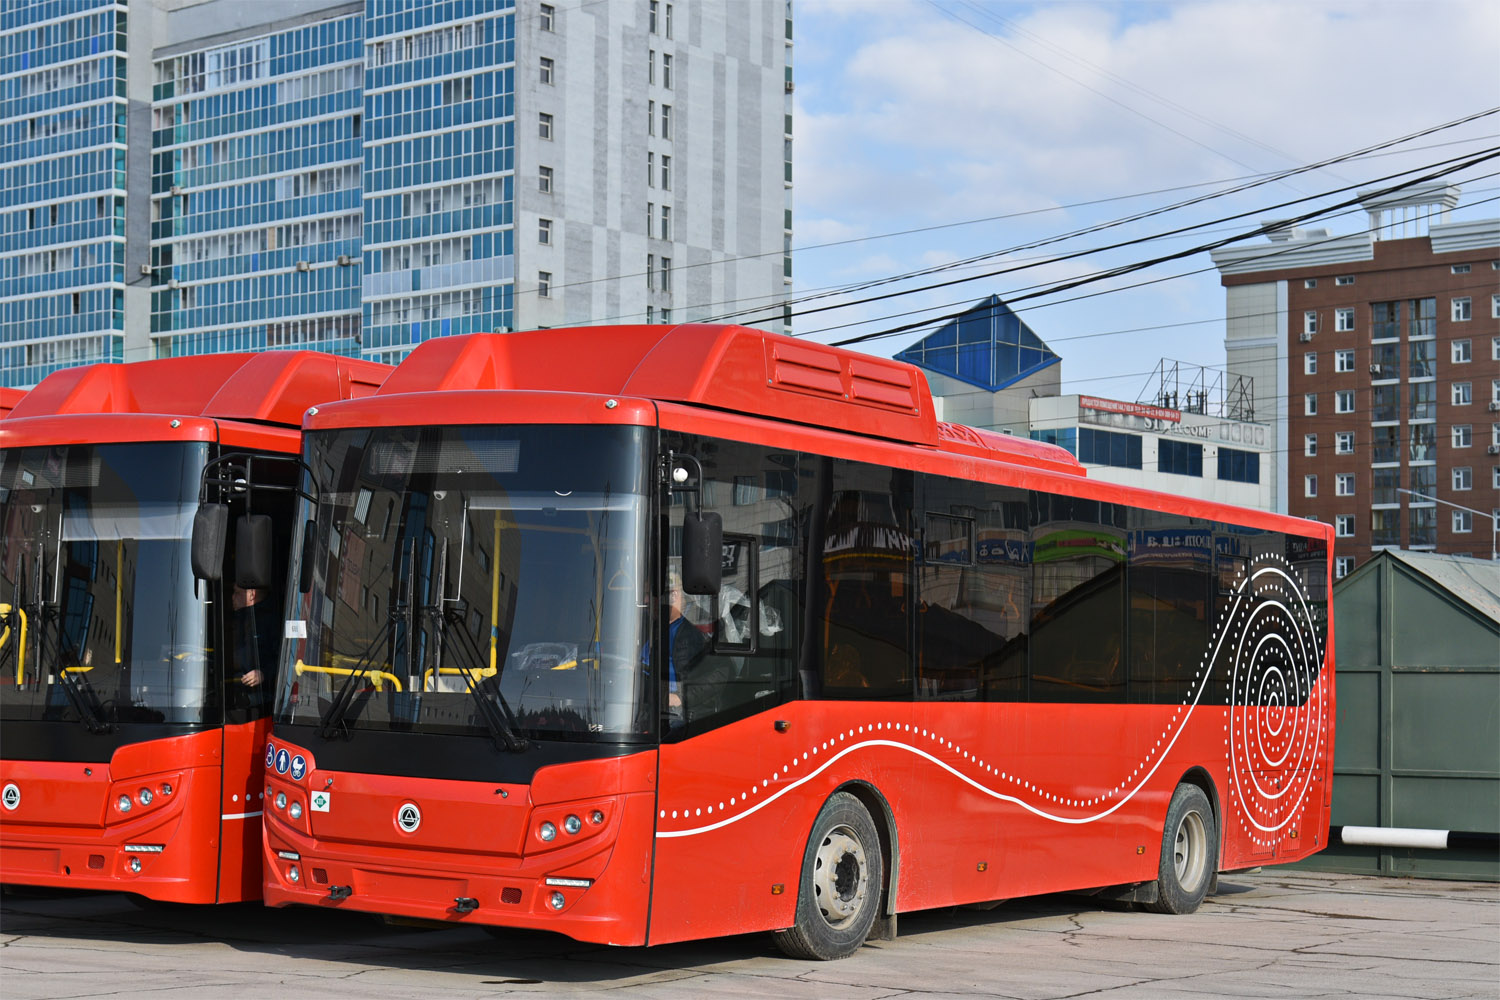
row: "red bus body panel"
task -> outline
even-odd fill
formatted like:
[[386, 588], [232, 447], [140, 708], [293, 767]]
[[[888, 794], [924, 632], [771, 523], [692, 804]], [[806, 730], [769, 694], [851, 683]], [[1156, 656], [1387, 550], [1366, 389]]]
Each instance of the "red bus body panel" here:
[[[1265, 751], [1281, 768], [1256, 766], [1232, 742], [1288, 730], [1287, 708], [1210, 705], [795, 701], [658, 750], [538, 772], [532, 787], [317, 771], [313, 748], [272, 741], [307, 760], [306, 782], [270, 775], [271, 787], [305, 803], [301, 821], [267, 808], [267, 900], [553, 930], [584, 940], [624, 944], [658, 943], [792, 926], [807, 835], [821, 806], [835, 790], [851, 790], [867, 803], [894, 862], [888, 912], [1155, 880], [1169, 799], [1184, 779], [1204, 783], [1221, 825], [1220, 871], [1303, 857], [1324, 845], [1331, 794], [1334, 700], [1333, 630], [1329, 621], [1318, 680], [1302, 711], [1303, 743]], [[1330, 525], [1090, 480], [1072, 455], [1048, 445], [937, 422], [922, 372], [909, 366], [739, 327], [614, 327], [448, 338], [419, 346], [372, 397], [320, 407], [304, 428], [520, 423], [633, 423], [997, 484], [1054, 492], [1333, 542]], [[537, 825], [558, 815], [559, 802], [610, 809], [604, 828], [569, 847], [535, 854]], [[564, 888], [564, 909], [547, 907], [548, 875], [594, 880], [586, 889]], [[419, 834], [402, 833], [394, 817], [409, 800], [424, 810]], [[306, 802], [321, 789], [333, 793], [329, 814], [314, 813]], [[454, 908], [456, 897], [478, 902], [472, 913]]]
[[[0, 759], [0, 784], [14, 783], [22, 790], [20, 804], [0, 817], [0, 882], [133, 892], [158, 900], [189, 903], [235, 902], [259, 899], [265, 876], [261, 869], [264, 748], [271, 722], [266, 719], [119, 747], [111, 757], [93, 764]], [[303, 351], [198, 356], [115, 365], [101, 364], [57, 371], [27, 393], [0, 397], [12, 407], [0, 427], [0, 449], [44, 445], [216, 440], [225, 449], [297, 454], [301, 441], [300, 422], [309, 406], [370, 395], [392, 369], [388, 365]], [[120, 794], [152, 787], [154, 802], [122, 816], [113, 806]], [[132, 857], [143, 864], [139, 874], [129, 870]], [[172, 786], [172, 795], [159, 794], [163, 782]]]

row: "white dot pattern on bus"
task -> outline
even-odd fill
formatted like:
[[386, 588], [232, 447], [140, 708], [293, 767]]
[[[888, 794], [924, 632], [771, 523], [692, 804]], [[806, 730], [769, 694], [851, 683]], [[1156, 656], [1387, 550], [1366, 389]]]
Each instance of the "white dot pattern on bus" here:
[[[694, 829], [658, 832], [657, 837], [682, 837], [717, 829], [759, 810], [855, 750], [878, 746], [908, 751], [926, 759], [990, 797], [1015, 804], [1040, 817], [1067, 824], [1086, 824], [1110, 815], [1139, 791], [1174, 744], [1210, 683], [1213, 666], [1229, 633], [1225, 625], [1238, 626], [1230, 665], [1224, 742], [1229, 763], [1229, 800], [1254, 844], [1273, 846], [1282, 831], [1303, 812], [1314, 771], [1325, 759], [1324, 686], [1318, 683], [1323, 658], [1309, 601], [1289, 562], [1280, 556], [1262, 555], [1236, 576], [1232, 599], [1218, 617], [1213, 637], [1196, 671], [1189, 696], [1177, 707], [1145, 756], [1108, 791], [1089, 797], [1048, 789], [982, 760], [962, 745], [920, 725], [887, 721], [857, 725], [812, 746], [773, 774], [775, 780], [822, 751], [835, 750], [826, 762], [749, 807], [749, 794], [740, 801], [746, 807], [726, 819]], [[1108, 804], [1102, 811], [1077, 815], [1058, 815], [1018, 796], [1024, 791], [1039, 801], [1084, 811]], [[974, 766], [986, 782], [982, 782], [928, 751], [928, 744]], [[662, 809], [661, 819], [701, 815], [701, 811]], [[768, 777], [751, 791], [771, 785]], [[858, 741], [841, 749], [846, 739]]]

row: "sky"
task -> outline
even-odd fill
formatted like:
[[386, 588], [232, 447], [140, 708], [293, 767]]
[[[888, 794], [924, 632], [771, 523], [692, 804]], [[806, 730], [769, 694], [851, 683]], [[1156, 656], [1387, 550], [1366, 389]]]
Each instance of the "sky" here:
[[[1135, 222], [1029, 249], [1021, 247], [1379, 144], [1500, 107], [1500, 2], [1369, 2], [1011, 3], [986, 0], [794, 0], [794, 295], [820, 297], [795, 305], [794, 334], [829, 343], [943, 315], [994, 293], [1009, 301], [1041, 286], [1250, 232], [1263, 221], [1327, 207], [1396, 174], [1500, 146], [1500, 112], [1355, 159]], [[1134, 400], [1147, 392], [1160, 359], [1223, 368], [1225, 292], [1206, 252], [1015, 305], [1025, 322], [1062, 357], [1063, 390]], [[1446, 176], [1463, 188], [1453, 220], [1500, 217], [1500, 158]], [[984, 255], [997, 256], [921, 279], [847, 292], [847, 286]], [[1368, 228], [1367, 215], [1356, 208], [1305, 224], [1348, 235]], [[853, 300], [1022, 265], [1024, 269], [862, 304]], [[930, 327], [860, 344], [859, 349], [889, 356], [922, 336]], [[1151, 237], [1186, 226], [1203, 226], [1187, 234], [1108, 251], [1106, 244]]]

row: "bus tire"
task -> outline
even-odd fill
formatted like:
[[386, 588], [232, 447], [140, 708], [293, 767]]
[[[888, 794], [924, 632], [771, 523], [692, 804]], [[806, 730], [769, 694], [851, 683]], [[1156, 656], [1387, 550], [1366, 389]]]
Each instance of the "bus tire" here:
[[1217, 826], [1208, 798], [1198, 786], [1184, 783], [1177, 786], [1172, 796], [1165, 823], [1160, 856], [1157, 901], [1145, 904], [1146, 908], [1155, 912], [1171, 914], [1188, 914], [1197, 910], [1208, 891], [1215, 872], [1217, 853]]
[[840, 791], [829, 798], [816, 818], [804, 853], [794, 927], [774, 935], [779, 948], [794, 959], [833, 960], [849, 957], [863, 945], [878, 915], [883, 889], [884, 868], [879, 833], [868, 811], [855, 796]]

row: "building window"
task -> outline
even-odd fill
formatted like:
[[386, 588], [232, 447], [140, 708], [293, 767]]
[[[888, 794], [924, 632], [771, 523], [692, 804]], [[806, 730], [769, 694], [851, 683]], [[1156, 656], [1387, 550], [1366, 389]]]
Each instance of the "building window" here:
[[1355, 558], [1351, 556], [1337, 556], [1335, 559], [1335, 579], [1341, 579], [1349, 575], [1353, 570], [1355, 566]]
[[1451, 359], [1453, 363], [1467, 363], [1472, 361], [1472, 343], [1470, 339], [1462, 339], [1451, 342]]
[[654, 291], [655, 258], [655, 254], [648, 254], [646, 258], [646, 286], [649, 291]]
[[1158, 442], [1158, 459], [1157, 466], [1159, 472], [1198, 477], [1202, 477], [1202, 445], [1161, 438]]
[[660, 215], [660, 239], [665, 240], [672, 240], [671, 210], [670, 206], [662, 205]]
[[653, 306], [647, 305], [646, 310], [646, 323], [651, 325], [655, 320]]
[[673, 4], [665, 3], [664, 33], [666, 38], [673, 39]]
[[1452, 481], [1452, 488], [1456, 491], [1468, 491], [1472, 489], [1472, 471], [1471, 467], [1457, 467], [1452, 469], [1451, 475]]
[[1354, 449], [1355, 434], [1352, 432], [1345, 431], [1343, 432], [1336, 432], [1335, 439], [1335, 454], [1352, 454]]
[[673, 86], [672, 74], [673, 70], [673, 58], [671, 54], [663, 53], [662, 60], [662, 86], [666, 89], [670, 90]]
[[1336, 515], [1335, 519], [1336, 537], [1353, 537], [1355, 530], [1355, 515]]
[[1472, 315], [1471, 304], [1471, 297], [1455, 297], [1451, 301], [1451, 319], [1455, 322], [1461, 322], [1470, 320]]
[[1310, 498], [1318, 496], [1318, 478], [1316, 474], [1309, 474], [1304, 476], [1304, 496]]
[[648, 84], [654, 84], [656, 81], [656, 50], [648, 50]]
[[1353, 413], [1355, 406], [1355, 394], [1354, 390], [1340, 390], [1335, 393], [1335, 413]]
[[1471, 273], [1471, 264], [1456, 264], [1451, 266], [1451, 274], [1466, 274]]
[[1318, 319], [1316, 311], [1306, 311], [1304, 314], [1304, 328], [1303, 333], [1309, 335], [1315, 335], [1318, 331]]
[[663, 307], [660, 311], [660, 319], [662, 323], [670, 323], [672, 314], [670, 307]]
[[648, 151], [647, 155], [648, 163], [647, 175], [648, 183], [648, 187], [655, 187], [655, 153]]
[[1355, 493], [1355, 475], [1351, 473], [1341, 473], [1336, 475], [1335, 480], [1335, 492], [1336, 496], [1344, 497], [1353, 496]]
[[1452, 401], [1453, 405], [1469, 405], [1472, 401], [1472, 386], [1470, 382], [1456, 382], [1451, 385]]
[[1304, 281], [1304, 289], [1312, 289], [1317, 287], [1317, 278], [1306, 278]]
[[543, 140], [552, 140], [553, 136], [553, 115], [546, 113], [539, 113], [538, 119], [539, 133], [539, 137]]
[[1218, 476], [1220, 480], [1255, 484], [1259, 483], [1260, 457], [1258, 453], [1235, 449], [1220, 447], [1218, 451]]
[[544, 298], [550, 297], [553, 276], [551, 272], [539, 271], [537, 280], [538, 284], [537, 293], [539, 297]]
[[672, 138], [672, 106], [665, 104], [661, 104], [661, 138], [669, 140]]
[[1355, 310], [1352, 308], [1340, 308], [1335, 310], [1335, 332], [1349, 332], [1354, 330], [1355, 322]]
[[1317, 453], [1317, 433], [1304, 434], [1304, 455], [1308, 457], [1315, 457]]
[[671, 190], [671, 172], [672, 156], [664, 154], [661, 159], [661, 188], [664, 190]]
[[1336, 285], [1341, 286], [1353, 285], [1355, 282], [1354, 276], [1346, 276], [1336, 276]]
[[550, 4], [541, 4], [539, 10], [539, 24], [540, 30], [550, 32], [555, 31], [555, 7]]
[[553, 59], [548, 57], [540, 57], [540, 83], [543, 85], [554, 85], [554, 80], [555, 64]]
[[1472, 425], [1465, 424], [1452, 426], [1452, 446], [1455, 448], [1467, 448], [1472, 446]]
[[1352, 350], [1341, 350], [1335, 352], [1335, 371], [1341, 373], [1348, 373], [1354, 371], [1354, 366], [1355, 352]]
[[1078, 460], [1083, 463], [1137, 469], [1142, 469], [1142, 439], [1140, 435], [1118, 433], [1079, 427], [1078, 432]]
[[554, 173], [552, 167], [543, 165], [538, 167], [538, 189], [540, 193], [551, 193], [553, 190], [553, 179]]
[[1309, 416], [1317, 414], [1317, 393], [1308, 393], [1304, 395], [1304, 414]]
[[552, 244], [552, 233], [553, 223], [551, 219], [542, 218], [538, 220], [538, 232], [537, 239], [539, 244], [548, 245]]
[[1472, 520], [1472, 512], [1465, 510], [1452, 510], [1452, 529], [1453, 533], [1471, 533], [1473, 529]]
[[1311, 375], [1317, 373], [1317, 354], [1313, 352], [1309, 352], [1304, 354], [1304, 374]]
[[653, 100], [648, 100], [648, 111], [647, 115], [648, 121], [648, 134], [654, 136], [656, 133], [655, 119], [656, 111], [656, 102]]
[[659, 0], [649, 0], [648, 9], [648, 30], [650, 34], [657, 34], [659, 27], [659, 12], [660, 4]]
[[661, 276], [660, 287], [663, 292], [671, 292], [671, 258], [663, 257], [661, 259], [660, 278]]

